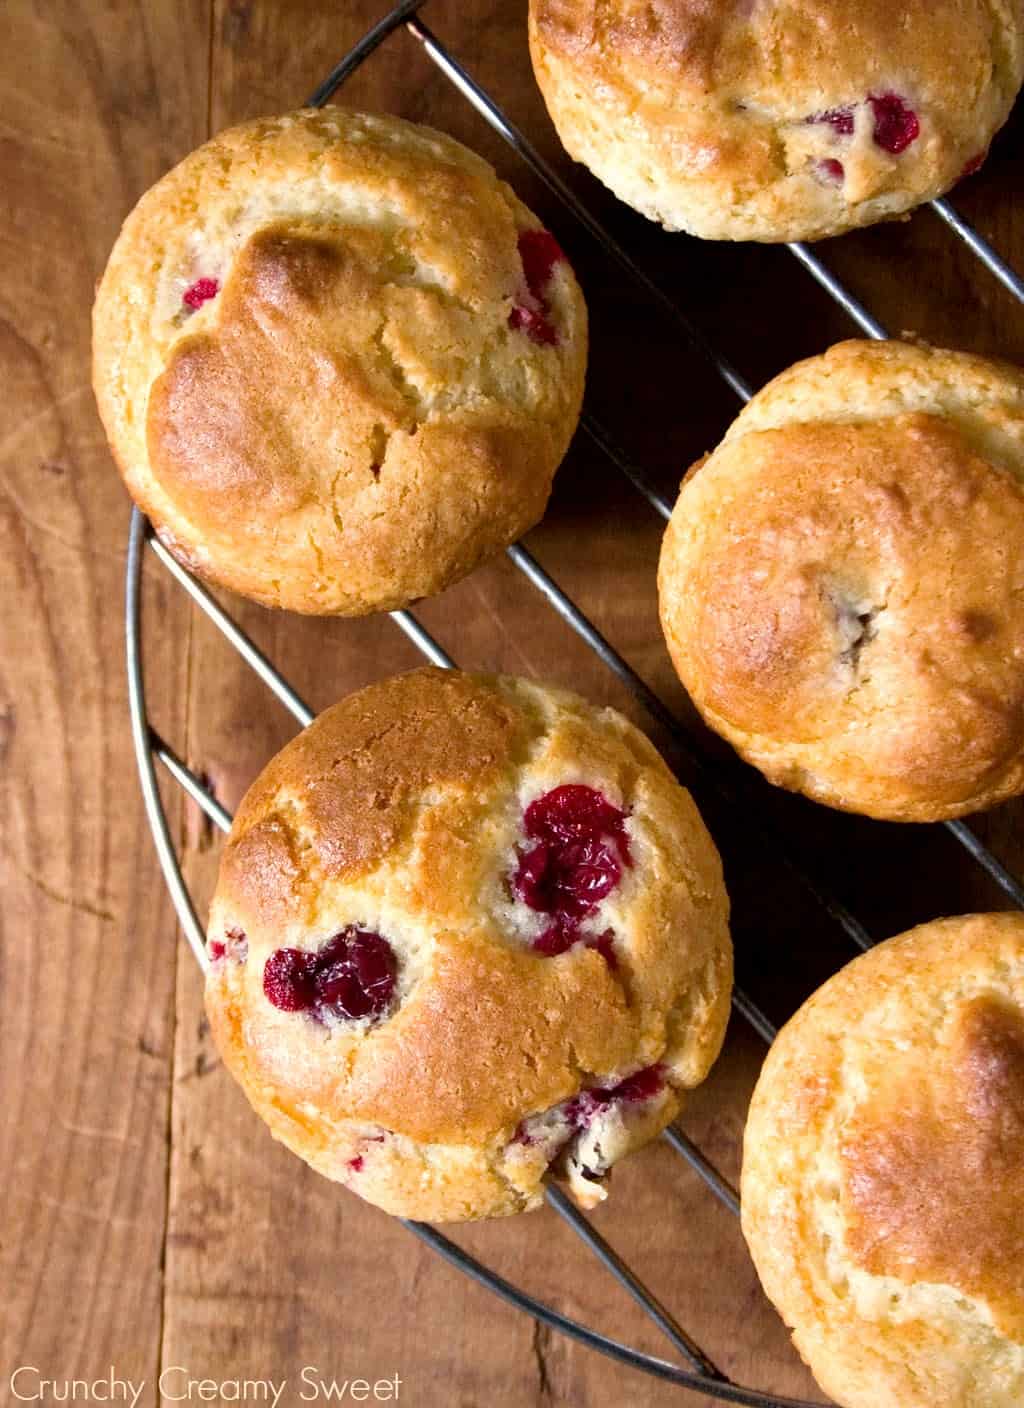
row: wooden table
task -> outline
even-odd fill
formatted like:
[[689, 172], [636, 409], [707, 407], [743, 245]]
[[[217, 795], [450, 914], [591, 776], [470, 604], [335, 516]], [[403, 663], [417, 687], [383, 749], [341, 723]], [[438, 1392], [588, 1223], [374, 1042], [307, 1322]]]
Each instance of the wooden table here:
[[[4, 592], [0, 598], [0, 744], [5, 764], [0, 1171], [7, 1200], [0, 1235], [0, 1401], [18, 1364], [58, 1380], [115, 1375], [147, 1384], [138, 1402], [155, 1402], [161, 1368], [219, 1381], [289, 1379], [282, 1403], [301, 1402], [303, 1365], [335, 1378], [401, 1376], [400, 1402], [429, 1405], [654, 1405], [705, 1402], [606, 1361], [516, 1314], [443, 1265], [391, 1220], [310, 1172], [266, 1136], [217, 1062], [202, 1014], [200, 977], [178, 935], [139, 802], [126, 712], [121, 601], [128, 505], [95, 416], [88, 378], [91, 291], [124, 213], [166, 167], [224, 124], [297, 104], [385, 6], [385, 1], [148, 0], [148, 4], [7, 0], [0, 18], [0, 177], [5, 200], [1, 356]], [[402, 32], [364, 67], [344, 98], [444, 127], [492, 159], [560, 235], [578, 268], [594, 313], [590, 403], [665, 491], [725, 427], [736, 403], [712, 370], [592, 246]], [[529, 74], [521, 0], [431, 0], [424, 17], [754, 384], [852, 329], [783, 249], [706, 247], [646, 226], [562, 157]], [[596, 1223], [730, 1375], [793, 1395], [817, 1395], [760, 1292], [734, 1221], [665, 1145], [623, 1166]], [[688, 710], [657, 631], [653, 582], [661, 522], [581, 436], [530, 546], [642, 675], [685, 718]], [[293, 724], [154, 562], [146, 571], [147, 676], [154, 721], [229, 808]], [[995, 905], [998, 898], [943, 832], [854, 822], [759, 788], [768, 824], [882, 936], [939, 913]], [[1021, 311], [926, 212], [821, 248], [824, 258], [892, 329], [1024, 360]], [[728, 861], [740, 979], [778, 1021], [852, 950], [759, 842], [753, 808], [725, 815], [699, 792]], [[462, 664], [552, 677], [652, 722], [505, 559], [420, 609], [421, 618]], [[563, 1309], [662, 1354], [658, 1334], [549, 1213], [458, 1232], [460, 1242]], [[231, 602], [232, 611], [316, 708], [419, 657], [389, 621], [304, 621]], [[741, 1025], [683, 1124], [733, 1180], [745, 1105], [764, 1047]], [[959, 206], [1007, 256], [1024, 266], [1024, 207], [1015, 203], [1021, 126], [1004, 134], [987, 168], [956, 194]], [[169, 791], [172, 824], [198, 897], [208, 895], [219, 847], [211, 828]], [[1024, 863], [1020, 806], [975, 822], [1008, 865]], [[184, 1376], [171, 1375], [165, 1402], [183, 1394]], [[687, 759], [652, 727], [685, 774]]]

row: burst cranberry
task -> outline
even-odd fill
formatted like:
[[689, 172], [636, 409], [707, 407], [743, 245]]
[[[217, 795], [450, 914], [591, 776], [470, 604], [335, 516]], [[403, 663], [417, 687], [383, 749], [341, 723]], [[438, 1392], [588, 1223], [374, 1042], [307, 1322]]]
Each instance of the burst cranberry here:
[[653, 1098], [660, 1093], [664, 1086], [661, 1065], [656, 1065], [640, 1070], [613, 1087], [592, 1087], [582, 1090], [567, 1103], [565, 1111], [567, 1120], [574, 1129], [580, 1130], [588, 1128], [593, 1119], [603, 1110], [617, 1103], [642, 1103]]
[[987, 151], [982, 151], [974, 156], [966, 163], [961, 172], [959, 179], [963, 179], [972, 175], [979, 171], [985, 162], [987, 155]]
[[630, 1103], [639, 1103], [653, 1098], [660, 1093], [664, 1086], [663, 1068], [657, 1064], [638, 1071], [615, 1087], [611, 1093], [613, 1098]]
[[621, 864], [613, 845], [596, 835], [555, 844], [541, 840], [524, 858], [515, 879], [516, 895], [534, 910], [572, 920], [584, 919], [615, 887], [621, 878]]
[[565, 257], [555, 237], [543, 229], [521, 231], [518, 238], [518, 248], [527, 285], [534, 298], [542, 299], [555, 265]]
[[358, 1155], [349, 1160], [347, 1166], [353, 1173], [357, 1173], [361, 1171], [364, 1165], [364, 1160], [362, 1155]]
[[548, 927], [532, 944], [533, 949], [547, 957], [554, 957], [566, 951], [575, 943], [578, 936], [572, 927], [556, 922]]
[[393, 951], [387, 941], [373, 932], [350, 928], [337, 935], [319, 952], [315, 986], [319, 1006], [324, 1009], [332, 1009], [339, 1015], [354, 1018], [378, 1015], [390, 1004], [396, 973]]
[[[555, 1113], [561, 1113], [571, 1133], [559, 1139], [559, 1148], [563, 1147], [572, 1134], [585, 1131], [599, 1114], [617, 1103], [626, 1104], [639, 1104], [654, 1098], [665, 1088], [663, 1066], [656, 1064], [636, 1072], [616, 1085], [609, 1087], [594, 1086], [582, 1089], [561, 1106], [555, 1108]], [[544, 1115], [534, 1116], [519, 1123], [511, 1143], [527, 1147], [536, 1146], [544, 1138], [538, 1131], [538, 1123], [548, 1120], [551, 1112]]]
[[510, 312], [508, 322], [510, 329], [523, 331], [535, 342], [541, 345], [555, 345], [558, 340], [557, 332], [549, 317], [550, 310], [545, 294], [554, 266], [565, 257], [555, 238], [546, 230], [528, 230], [519, 232], [518, 249], [523, 268], [524, 278], [531, 300], [517, 303]]
[[580, 938], [601, 953], [612, 968], [616, 966], [610, 930], [598, 936], [580, 935], [579, 926], [620, 883], [623, 867], [631, 864], [624, 813], [590, 787], [572, 784], [552, 790], [532, 803], [524, 815], [524, 831], [534, 844], [519, 856], [519, 864], [511, 880], [514, 896], [537, 912], [551, 916], [552, 921], [532, 946], [547, 957], [563, 953]]
[[818, 169], [823, 177], [830, 182], [839, 184], [843, 182], [845, 174], [843, 163], [835, 158], [821, 159], [817, 164]]
[[349, 926], [316, 951], [282, 948], [270, 956], [264, 970], [264, 993], [273, 1005], [284, 1011], [306, 1011], [322, 1022], [328, 1016], [355, 1019], [382, 1016], [391, 1004], [397, 973], [397, 966], [391, 945], [379, 934]]
[[915, 112], [895, 93], [869, 97], [874, 119], [874, 141], [879, 147], [893, 155], [900, 155], [920, 134], [920, 122]]
[[607, 930], [599, 935], [591, 935], [584, 938], [585, 946], [599, 953], [611, 970], [615, 971], [618, 967], [618, 960], [614, 950], [614, 937], [611, 930]]
[[[873, 114], [873, 138], [876, 145], [893, 155], [901, 154], [920, 135], [920, 123], [916, 113], [895, 92], [878, 95], [870, 95], [867, 100]], [[855, 109], [851, 106], [828, 110], [812, 115], [807, 121], [811, 123], [822, 123], [830, 125], [839, 137], [853, 135], [855, 123]]]
[[664, 1086], [662, 1067], [657, 1064], [638, 1071], [613, 1087], [593, 1087], [583, 1090], [566, 1105], [566, 1117], [574, 1129], [585, 1129], [602, 1110], [615, 1103], [641, 1103], [652, 1099], [660, 1093]]
[[219, 293], [219, 281], [209, 277], [201, 277], [186, 289], [183, 295], [183, 301], [187, 307], [194, 311], [213, 298]]
[[558, 340], [557, 332], [544, 312], [534, 310], [523, 305], [515, 305], [509, 313], [508, 325], [511, 329], [525, 332], [531, 340], [540, 345], [555, 345]]
[[807, 122], [813, 124], [829, 124], [838, 135], [847, 136], [852, 135], [854, 130], [854, 109], [850, 107], [843, 107], [817, 113], [808, 118]]

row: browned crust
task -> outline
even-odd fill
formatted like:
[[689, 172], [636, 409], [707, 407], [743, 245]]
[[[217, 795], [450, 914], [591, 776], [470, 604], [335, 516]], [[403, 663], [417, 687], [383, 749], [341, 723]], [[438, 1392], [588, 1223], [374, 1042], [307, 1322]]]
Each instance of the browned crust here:
[[[849, 344], [800, 366], [763, 390], [696, 476], [686, 479], [664, 542], [659, 576], [663, 629], [679, 675], [708, 721], [774, 781], [833, 805], [891, 819], [923, 820], [960, 815], [1016, 794], [1024, 787], [1024, 385], [1017, 370], [895, 343], [875, 352], [868, 344]], [[839, 371], [848, 374], [850, 405], [837, 404]]]
[[900, 1408], [1011, 1408], [1024, 1394], [1024, 1041], [1024, 916], [1002, 913], [936, 921], [897, 937], [854, 961], [821, 988], [779, 1034], [755, 1090], [745, 1136], [742, 1198], [744, 1231], [763, 1282], [823, 1388], [848, 1408], [873, 1408], [882, 1401]]
[[[199, 575], [270, 605], [325, 615], [391, 609], [439, 591], [539, 520], [579, 414], [586, 355], [586, 312], [568, 263], [557, 264], [549, 288], [550, 317], [560, 333], [557, 347], [541, 346], [509, 327], [509, 314], [526, 289], [517, 236], [538, 222], [485, 163], [451, 139], [409, 123], [336, 110], [259, 120], [222, 133], [162, 178], [128, 217], [100, 285], [94, 312], [94, 386], [109, 441], [131, 493], [175, 555]], [[217, 277], [221, 292], [190, 317], [180, 299], [197, 276]]]
[[[1024, 73], [1024, 34], [1019, 7], [978, 0], [954, 0], [939, 6], [920, 0], [900, 4], [898, 22], [885, 0], [851, 6], [835, 0], [785, 0], [781, 5], [737, 0], [530, 0], [530, 42], [536, 76], [564, 145], [625, 200], [662, 223], [712, 238], [772, 240], [816, 238], [897, 214], [953, 185], [968, 162], [982, 154], [1008, 114]], [[893, 156], [874, 143], [867, 97], [893, 93], [902, 96], [918, 114], [921, 134], [905, 151]], [[861, 104], [856, 131], [843, 137], [815, 115]], [[843, 181], [822, 178], [820, 162], [842, 159]]]
[[[643, 737], [617, 714], [593, 711], [574, 696], [517, 681], [426, 669], [369, 687], [326, 712], [271, 763], [243, 800], [227, 843], [211, 917], [211, 936], [246, 933], [248, 961], [213, 965], [206, 1002], [217, 1046], [254, 1105], [286, 1143], [329, 1175], [350, 1181], [348, 1165], [366, 1128], [388, 1130], [389, 1145], [370, 1152], [375, 1175], [354, 1185], [367, 1197], [416, 1216], [481, 1216], [529, 1205], [538, 1198], [543, 1165], [508, 1171], [509, 1142], [520, 1119], [556, 1105], [587, 1083], [664, 1061], [678, 1090], [700, 1082], [718, 1051], [727, 1017], [731, 975], [726, 899], [717, 855], [691, 801]], [[521, 838], [523, 799], [567, 780], [587, 780], [628, 809], [638, 862], [604, 921], [614, 926], [620, 963], [615, 971], [583, 944], [554, 960], [536, 954], [508, 911], [507, 876]], [[325, 1031], [304, 1016], [276, 1011], [262, 994], [262, 966], [275, 947], [318, 944], [348, 923], [380, 924], [399, 952], [404, 984], [397, 1014], [369, 1029]]]

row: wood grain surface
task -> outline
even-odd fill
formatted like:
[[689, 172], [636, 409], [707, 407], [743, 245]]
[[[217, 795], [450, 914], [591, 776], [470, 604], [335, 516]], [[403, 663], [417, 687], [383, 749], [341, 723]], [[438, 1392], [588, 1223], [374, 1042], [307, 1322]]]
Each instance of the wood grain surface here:
[[[203, 1018], [199, 975], [182, 943], [159, 875], [136, 786], [125, 697], [121, 600], [128, 504], [106, 449], [88, 388], [91, 291], [121, 219], [139, 194], [171, 163], [221, 125], [298, 104], [385, 7], [384, 0], [146, 0], [5, 0], [0, 12], [0, 369], [3, 592], [0, 596], [0, 753], [3, 769], [0, 989], [0, 1175], [6, 1195], [0, 1238], [0, 1402], [14, 1402], [9, 1373], [24, 1364], [57, 1381], [116, 1375], [147, 1384], [138, 1402], [155, 1404], [161, 1368], [224, 1382], [288, 1379], [281, 1403], [302, 1402], [301, 1368], [315, 1365], [325, 1379], [401, 1377], [400, 1402], [426, 1405], [700, 1405], [711, 1401], [633, 1373], [543, 1329], [446, 1267], [396, 1223], [316, 1176], [269, 1139], [218, 1064]], [[701, 739], [747, 799], [727, 809], [703, 778], [694, 787], [727, 859], [740, 981], [780, 1021], [852, 950], [785, 867], [776, 841], [834, 887], [878, 938], [936, 914], [999, 904], [999, 898], [943, 831], [845, 819], [755, 785], [696, 726], [660, 642], [653, 576], [662, 523], [581, 435], [529, 547], [690, 730], [669, 738], [504, 558], [418, 611], [459, 664], [550, 677], [630, 713], [690, 778], [686, 735]], [[670, 495], [686, 465], [718, 439], [737, 404], [714, 370], [583, 234], [430, 63], [413, 38], [401, 31], [348, 84], [344, 101], [434, 123], [486, 154], [559, 234], [587, 290], [594, 325], [589, 404]], [[853, 329], [783, 248], [706, 246], [661, 233], [622, 207], [561, 154], [528, 70], [524, 0], [429, 0], [423, 16], [711, 340], [754, 383]], [[612, 1198], [593, 1220], [722, 1368], [741, 1382], [820, 1399], [758, 1287], [734, 1220], [664, 1144], [617, 1171]], [[148, 693], [154, 722], [230, 808], [294, 725], [155, 563], [147, 564], [145, 612]], [[825, 245], [818, 252], [891, 329], [1024, 361], [1021, 309], [928, 212]], [[561, 1309], [659, 1355], [671, 1350], [549, 1210], [524, 1219], [456, 1231], [459, 1243]], [[389, 621], [306, 621], [231, 602], [230, 608], [316, 710], [358, 685], [419, 662], [415, 650]], [[764, 1046], [741, 1026], [682, 1124], [726, 1175], [735, 1180], [744, 1111]], [[1020, 123], [1002, 135], [987, 167], [955, 193], [958, 207], [1009, 257], [1024, 267], [1024, 211], [1019, 200]], [[211, 888], [220, 843], [207, 824], [168, 789], [171, 822], [201, 909]], [[1011, 867], [1024, 867], [1023, 809], [1011, 805], [973, 823]], [[177, 1374], [163, 1402], [185, 1391]]]

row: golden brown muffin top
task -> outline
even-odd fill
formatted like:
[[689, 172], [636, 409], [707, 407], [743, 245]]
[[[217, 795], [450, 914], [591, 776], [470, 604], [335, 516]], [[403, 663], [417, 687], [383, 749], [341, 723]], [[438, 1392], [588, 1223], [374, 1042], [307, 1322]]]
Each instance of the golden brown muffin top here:
[[895, 8], [884, 0], [781, 0], [531, 0], [531, 43], [538, 80], [565, 144], [628, 202], [664, 223], [712, 238], [811, 239], [895, 213], [950, 186], [964, 170], [983, 159], [992, 135], [1006, 118], [1024, 73], [1024, 25], [1019, 2], [990, 6], [982, 0], [906, 0]]
[[192, 154], [147, 193], [126, 222], [98, 291], [94, 322], [94, 376], [101, 414], [129, 488], [176, 553], [196, 570], [266, 603], [308, 611], [352, 613], [401, 605], [444, 586], [536, 522], [575, 424], [585, 363], [586, 319], [580, 291], [557, 245], [486, 163], [447, 136], [408, 123], [333, 109], [258, 120], [221, 134]]
[[851, 1257], [873, 1275], [949, 1284], [990, 1307], [998, 1330], [1024, 1343], [1024, 1010], [1000, 997], [983, 995], [955, 1005], [938, 1054], [933, 1051], [863, 1103], [846, 1128], [842, 1139], [843, 1198]]
[[[247, 960], [214, 964], [208, 988], [211, 1017], [222, 1051], [243, 1082], [271, 1091], [280, 1106], [317, 1111], [316, 1119], [372, 1121], [417, 1141], [479, 1143], [510, 1140], [519, 1119], [553, 1107], [587, 1083], [663, 1062], [680, 1088], [701, 1080], [721, 1040], [731, 971], [718, 857], [692, 803], [643, 736], [612, 710], [594, 711], [574, 696], [515, 680], [426, 669], [369, 687], [330, 709], [275, 758], [246, 795], [225, 848], [209, 931], [216, 942], [244, 933]], [[525, 847], [524, 813], [533, 800], [567, 784], [591, 788], [625, 817], [629, 858], [614, 889], [565, 952], [548, 957], [533, 946], [547, 921], [516, 899], [509, 885]], [[263, 990], [264, 969], [271, 954], [287, 946], [314, 950], [352, 924], [385, 935], [399, 962], [396, 1009], [380, 1023], [319, 1025], [301, 1012], [277, 1010]], [[612, 963], [594, 941], [606, 931], [614, 936]]]
[[1024, 965], [1024, 915], [999, 913], [936, 921], [889, 941], [847, 966], [814, 995], [780, 1033], [759, 1080], [746, 1130], [742, 1189], [744, 1228], [763, 1281], [822, 1386], [850, 1408], [872, 1408], [881, 1400], [910, 1408], [1009, 1408], [1024, 1395]]
[[1016, 369], [904, 344], [847, 343], [792, 369], [765, 388], [685, 483], [666, 539], [661, 572], [664, 628], [682, 677], [707, 718], [772, 777], [830, 803], [884, 815], [921, 819], [975, 809], [1020, 789], [1024, 773], [1024, 377]]

